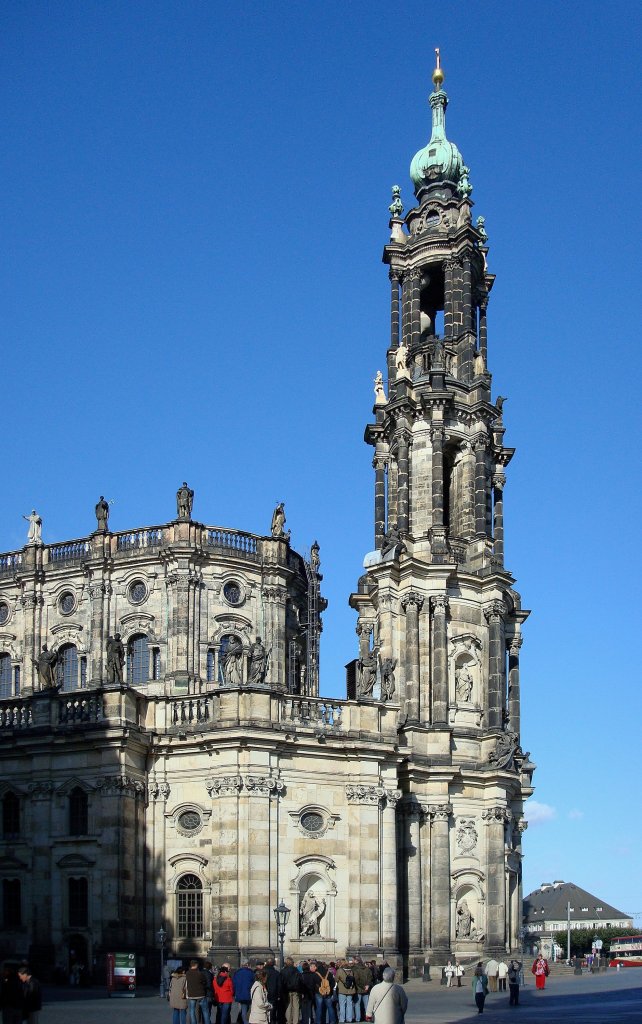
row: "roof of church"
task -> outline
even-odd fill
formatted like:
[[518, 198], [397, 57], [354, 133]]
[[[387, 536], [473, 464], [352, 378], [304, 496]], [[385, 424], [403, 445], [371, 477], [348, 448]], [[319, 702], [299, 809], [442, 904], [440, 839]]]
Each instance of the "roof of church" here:
[[524, 920], [527, 925], [542, 921], [567, 919], [567, 905], [570, 901], [571, 908], [570, 917], [575, 922], [584, 920], [592, 925], [596, 921], [601, 919], [608, 920], [616, 918], [623, 919], [630, 919], [630, 915], [606, 903], [579, 886], [562, 881], [552, 883], [543, 883], [540, 887], [524, 897], [523, 904]]

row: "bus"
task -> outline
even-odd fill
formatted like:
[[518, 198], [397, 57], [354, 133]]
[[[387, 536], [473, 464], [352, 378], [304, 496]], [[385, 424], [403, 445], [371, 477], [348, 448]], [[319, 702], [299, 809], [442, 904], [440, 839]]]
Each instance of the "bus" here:
[[609, 967], [625, 967], [642, 966], [642, 935], [636, 935], [634, 936], [621, 936], [612, 940], [610, 946], [610, 954]]

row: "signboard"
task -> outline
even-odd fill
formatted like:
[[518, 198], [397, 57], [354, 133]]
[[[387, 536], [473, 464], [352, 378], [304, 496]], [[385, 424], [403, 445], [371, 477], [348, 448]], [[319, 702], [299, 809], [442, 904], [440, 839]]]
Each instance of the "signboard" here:
[[110, 997], [135, 997], [136, 991], [136, 962], [134, 953], [107, 953], [107, 981], [108, 993]]

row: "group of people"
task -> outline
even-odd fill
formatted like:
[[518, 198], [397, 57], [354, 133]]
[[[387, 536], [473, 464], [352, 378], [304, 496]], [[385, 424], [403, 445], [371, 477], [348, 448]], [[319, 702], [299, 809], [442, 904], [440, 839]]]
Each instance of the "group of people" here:
[[194, 959], [187, 970], [181, 967], [172, 972], [167, 997], [173, 1013], [172, 1024], [350, 1024], [368, 1020], [380, 1024], [402, 1024], [407, 1006], [405, 990], [395, 983], [395, 971], [386, 963], [379, 965], [356, 958], [343, 959], [326, 964], [319, 961], [302, 961], [297, 965], [289, 956], [279, 972], [272, 957], [253, 967], [247, 961], [234, 973], [226, 962], [217, 969], [207, 960], [202, 966]]
[[39, 1024], [39, 1016], [42, 1005], [42, 995], [40, 983], [32, 974], [30, 966], [26, 963], [22, 963], [17, 968], [8, 964], [3, 967], [0, 979], [0, 1004], [3, 1024]]
[[490, 960], [486, 966], [480, 961], [475, 968], [472, 981], [472, 990], [479, 1014], [483, 1013], [485, 1001], [489, 992], [505, 991], [508, 982], [509, 996], [509, 1005], [514, 1006], [519, 1005], [519, 993], [522, 964], [514, 959], [509, 962]]

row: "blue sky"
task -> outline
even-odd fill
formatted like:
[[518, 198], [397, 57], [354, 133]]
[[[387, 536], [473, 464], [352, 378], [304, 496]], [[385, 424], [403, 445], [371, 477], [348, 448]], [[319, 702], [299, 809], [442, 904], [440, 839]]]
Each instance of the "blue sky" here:
[[574, 881], [629, 913], [642, 912], [639, 793], [640, 679], [640, 497], [639, 70], [640, 6], [632, 2], [566, 4], [284, 3], [4, 3], [0, 15], [3, 264], [0, 274], [4, 498], [0, 505], [0, 549], [11, 550], [25, 542], [23, 515], [35, 506], [43, 517], [45, 541], [87, 535], [99, 493], [114, 499], [110, 524], [117, 530], [171, 519], [176, 487], [185, 478], [196, 491], [194, 515], [207, 523], [267, 533], [273, 505], [283, 499], [294, 545], [301, 551], [319, 539], [328, 607], [322, 643], [322, 685], [325, 693], [344, 694], [343, 665], [355, 655], [354, 614], [346, 604], [372, 542], [372, 451], [361, 441], [388, 338], [388, 280], [379, 258], [386, 238], [391, 184], [399, 183], [410, 206], [409, 161], [429, 135], [428, 96], [434, 46], [441, 46], [449, 96], [448, 131], [471, 168], [475, 214], [485, 215], [496, 282], [489, 310], [489, 357], [496, 393], [506, 394], [506, 444], [517, 446], [505, 493], [507, 563], [531, 614], [522, 651], [523, 743], [539, 766], [526, 843], [525, 891], [557, 878]]

